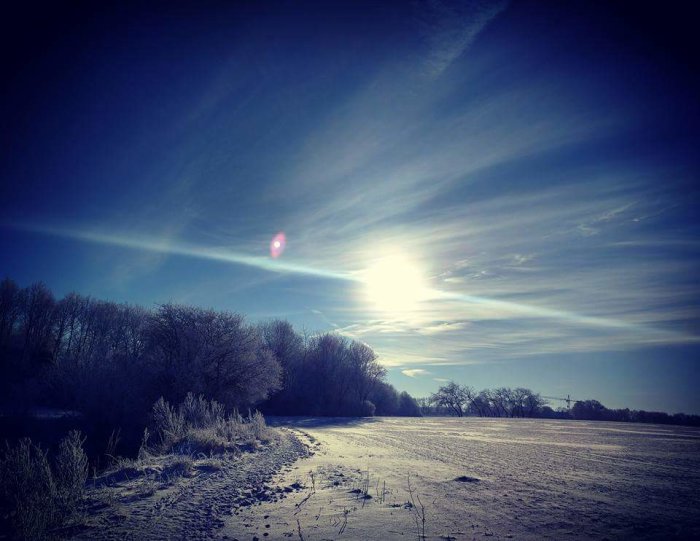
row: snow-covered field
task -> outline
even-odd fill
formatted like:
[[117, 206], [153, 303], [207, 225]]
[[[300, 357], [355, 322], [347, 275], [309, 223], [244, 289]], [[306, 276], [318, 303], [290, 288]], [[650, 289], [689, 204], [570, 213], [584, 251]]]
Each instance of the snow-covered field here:
[[217, 537], [242, 540], [285, 539], [417, 539], [424, 532], [427, 539], [585, 539], [700, 538], [700, 430], [690, 428], [614, 423], [466, 418], [378, 419], [366, 420], [328, 419], [280, 419], [276, 421], [309, 445], [315, 454], [287, 467], [273, 479], [272, 486], [302, 488], [275, 502], [263, 501], [237, 508], [217, 532]]
[[63, 535], [83, 539], [224, 539], [244, 541], [287, 539], [307, 541], [336, 539], [363, 540], [422, 539], [700, 539], [700, 429], [651, 425], [535, 420], [431, 418], [321, 419], [277, 418], [268, 421], [281, 427], [256, 449], [232, 455], [147, 457], [89, 483], [86, 523]]

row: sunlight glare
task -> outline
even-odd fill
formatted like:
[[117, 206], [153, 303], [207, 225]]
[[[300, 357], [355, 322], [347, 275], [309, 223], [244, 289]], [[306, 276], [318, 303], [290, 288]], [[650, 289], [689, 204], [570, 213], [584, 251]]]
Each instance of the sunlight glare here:
[[425, 298], [427, 290], [424, 278], [416, 264], [401, 256], [390, 256], [377, 261], [365, 271], [363, 278], [366, 298], [380, 310], [396, 315], [403, 314], [415, 310], [419, 302]]

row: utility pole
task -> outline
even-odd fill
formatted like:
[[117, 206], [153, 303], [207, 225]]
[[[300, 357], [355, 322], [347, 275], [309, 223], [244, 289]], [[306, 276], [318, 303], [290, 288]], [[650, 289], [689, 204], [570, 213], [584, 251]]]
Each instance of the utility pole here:
[[568, 393], [565, 398], [561, 397], [546, 396], [542, 396], [542, 398], [553, 400], [556, 400], [564, 402], [567, 404], [567, 410], [571, 410], [571, 402], [576, 402], [576, 399], [572, 399]]

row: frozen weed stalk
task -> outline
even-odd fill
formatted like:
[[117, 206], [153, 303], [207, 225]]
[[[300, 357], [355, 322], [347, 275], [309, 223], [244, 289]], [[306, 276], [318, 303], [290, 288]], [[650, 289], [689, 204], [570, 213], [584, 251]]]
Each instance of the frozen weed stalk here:
[[426, 539], [426, 519], [425, 508], [418, 494], [412, 486], [411, 483], [410, 474], [408, 474], [407, 483], [407, 491], [409, 495], [409, 500], [411, 504], [410, 509], [413, 515], [416, 526], [418, 539], [421, 540]]

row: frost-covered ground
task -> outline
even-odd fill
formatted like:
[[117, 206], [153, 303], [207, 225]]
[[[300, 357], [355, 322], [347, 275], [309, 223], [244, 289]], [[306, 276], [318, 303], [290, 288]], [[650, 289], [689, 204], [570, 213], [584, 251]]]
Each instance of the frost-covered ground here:
[[63, 536], [85, 539], [224, 539], [244, 541], [287, 539], [309, 541], [335, 539], [362, 540], [424, 539], [700, 539], [700, 429], [637, 424], [520, 420], [435, 418], [321, 419], [280, 418], [270, 420], [283, 428], [272, 432], [268, 442], [236, 455], [148, 457], [90, 482], [86, 521]]
[[195, 455], [189, 457], [180, 455], [150, 456], [141, 459], [129, 467], [123, 467], [88, 482], [88, 507], [85, 519], [74, 532], [65, 532], [63, 536], [88, 540], [188, 540], [213, 538], [224, 523], [224, 519], [237, 509], [251, 506], [263, 501], [275, 501], [286, 498], [288, 493], [294, 493], [299, 487], [278, 487], [269, 484], [272, 476], [295, 463], [299, 458], [308, 455], [308, 448], [290, 432], [280, 431], [271, 434], [270, 440], [248, 451], [239, 454]]
[[[278, 419], [315, 452], [274, 476], [271, 486], [302, 488], [275, 502], [262, 501], [235, 509], [235, 514], [224, 519], [224, 527], [216, 531], [217, 537], [240, 540], [287, 539], [416, 539], [425, 530], [426, 539], [639, 539], [700, 538], [700, 429], [635, 424], [525, 420], [433, 418], [411, 419], [390, 418], [367, 420], [317, 419]], [[409, 477], [413, 498], [408, 490]]]

